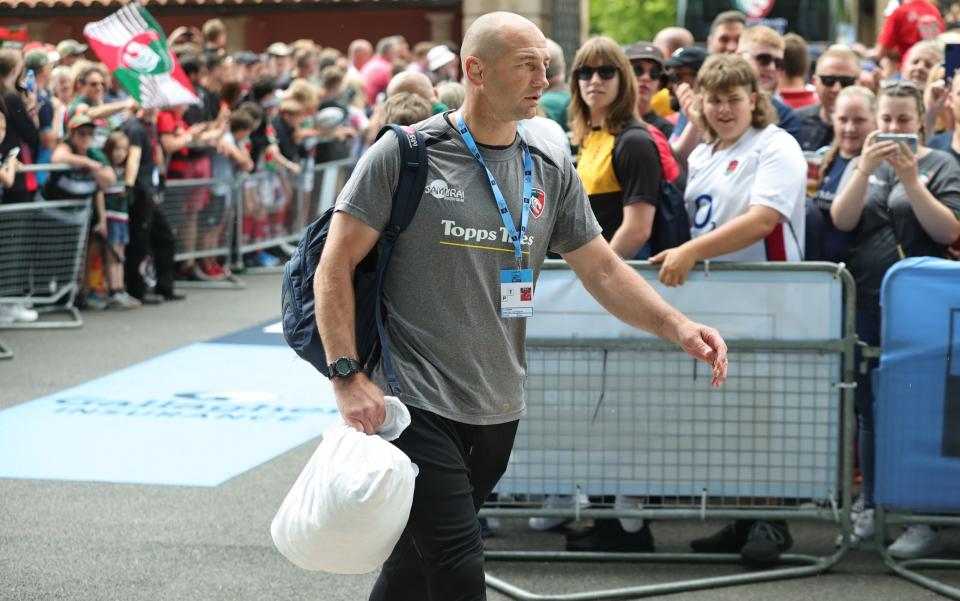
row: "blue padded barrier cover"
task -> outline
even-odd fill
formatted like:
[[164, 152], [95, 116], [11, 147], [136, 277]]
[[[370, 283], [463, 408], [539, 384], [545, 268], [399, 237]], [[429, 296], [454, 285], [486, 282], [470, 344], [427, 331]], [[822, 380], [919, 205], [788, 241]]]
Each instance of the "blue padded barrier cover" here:
[[884, 279], [881, 290], [882, 326], [882, 353], [876, 388], [876, 501], [886, 507], [917, 512], [930, 511], [949, 512], [960, 511], [960, 262], [923, 257], [902, 260], [889, 270]]

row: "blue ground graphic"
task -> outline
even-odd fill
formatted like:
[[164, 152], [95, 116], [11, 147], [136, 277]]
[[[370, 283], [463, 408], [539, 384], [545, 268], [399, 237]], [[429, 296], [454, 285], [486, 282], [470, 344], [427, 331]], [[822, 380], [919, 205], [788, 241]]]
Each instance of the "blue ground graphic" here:
[[338, 415], [329, 382], [285, 346], [274, 321], [207, 343], [194, 344], [69, 389], [0, 411], [0, 477], [213, 487], [224, 482], [320, 435]]

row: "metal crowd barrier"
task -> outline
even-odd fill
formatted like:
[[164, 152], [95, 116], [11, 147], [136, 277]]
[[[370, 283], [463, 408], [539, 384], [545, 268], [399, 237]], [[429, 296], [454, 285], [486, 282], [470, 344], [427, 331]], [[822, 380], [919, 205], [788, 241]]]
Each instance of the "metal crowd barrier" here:
[[74, 305], [81, 270], [84, 260], [91, 213], [90, 203], [85, 201], [56, 201], [0, 205], [0, 303], [19, 303], [32, 304], [35, 310], [43, 316], [64, 311], [70, 316], [62, 321], [42, 318], [36, 322], [3, 324], [2, 328], [35, 329], [80, 327], [83, 323], [79, 312]]
[[[317, 164], [304, 164], [304, 168], [299, 177], [284, 171], [269, 171], [248, 175], [238, 180], [234, 187], [237, 208], [236, 235], [239, 241], [238, 254], [241, 260], [251, 253], [264, 249], [278, 247], [288, 252], [298, 243], [306, 227], [320, 215], [325, 208], [333, 205], [337, 195], [345, 182], [348, 171], [355, 163], [351, 158]], [[244, 269], [254, 272], [279, 272], [284, 268], [281, 264], [275, 267], [252, 267], [244, 264]]]
[[306, 195], [307, 200], [304, 227], [319, 217], [324, 211], [333, 206], [339, 193], [342, 189], [356, 164], [356, 159], [342, 159], [334, 161], [319, 163], [312, 169], [311, 188]]
[[[887, 550], [885, 541], [880, 541], [877, 546], [886, 565], [896, 574], [910, 581], [951, 599], [960, 600], [960, 587], [950, 585], [944, 582], [918, 572], [919, 569], [938, 570], [960, 570], [960, 559], [947, 559], [931, 558], [902, 560], [892, 557]], [[888, 511], [878, 504], [876, 511], [876, 533], [884, 533], [887, 525], [899, 525], [922, 524], [932, 526], [955, 527], [960, 525], [960, 516], [912, 514]]]
[[[957, 570], [960, 566], [960, 559], [930, 558], [903, 559], [892, 556], [886, 544], [886, 525], [960, 526], [960, 347], [960, 263], [931, 257], [914, 257], [900, 261], [886, 273], [880, 295], [883, 327], [880, 348], [866, 349], [864, 356], [879, 357], [879, 365], [873, 374], [875, 409], [875, 479], [876, 525], [874, 538], [884, 562], [895, 574], [944, 596], [960, 600]], [[918, 570], [952, 571], [952, 584]]]
[[[590, 518], [810, 520], [836, 522], [845, 542], [829, 556], [785, 553], [775, 569], [624, 588], [559, 594], [536, 594], [487, 573], [487, 585], [512, 598], [537, 601], [629, 598], [821, 574], [833, 566], [848, 552], [853, 481], [854, 282], [844, 267], [822, 263], [700, 266], [683, 289], [660, 289], [668, 301], [695, 318], [719, 327], [730, 347], [730, 378], [720, 390], [709, 389], [710, 371], [671, 345], [618, 327], [574, 280], [550, 273], [567, 267], [548, 261], [538, 285], [538, 312], [528, 325], [527, 417], [522, 418], [508, 469], [498, 485], [497, 500], [485, 504], [481, 516]], [[598, 553], [506, 550], [487, 550], [487, 560], [535, 561], [740, 562], [739, 555], [676, 553]], [[782, 330], [808, 309], [798, 299], [813, 295], [805, 280], [820, 277], [819, 298], [831, 297], [835, 305], [828, 330], [795, 338]], [[792, 307], [768, 306], [754, 314], [735, 308], [776, 272], [793, 274], [797, 281], [781, 297], [761, 296], [759, 304], [782, 302]], [[591, 506], [544, 509], [542, 498], [555, 495], [594, 495]], [[645, 500], [641, 509], [616, 509], [609, 498], [622, 494]], [[655, 279], [656, 265], [633, 263], [646, 278]], [[710, 308], [711, 298], [728, 302], [729, 307]], [[727, 295], [739, 286], [751, 286], [749, 293]], [[728, 289], [695, 288], [712, 281]], [[762, 329], [757, 337], [744, 333]]]
[[[232, 180], [200, 179], [168, 179], [161, 195], [162, 201], [159, 206], [175, 235], [175, 260], [179, 262], [192, 259], [217, 258], [229, 264], [234, 246], [236, 230], [236, 183]], [[190, 288], [211, 288], [242, 289], [245, 285], [243, 281], [232, 275], [226, 279], [217, 281], [178, 281], [178, 285]]]

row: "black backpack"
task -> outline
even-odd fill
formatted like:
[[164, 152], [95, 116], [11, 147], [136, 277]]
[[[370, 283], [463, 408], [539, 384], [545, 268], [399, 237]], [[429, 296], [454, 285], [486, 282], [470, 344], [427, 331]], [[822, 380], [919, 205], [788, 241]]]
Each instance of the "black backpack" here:
[[[357, 266], [354, 275], [356, 344], [359, 360], [365, 372], [369, 373], [379, 361], [382, 349], [386, 372], [393, 394], [399, 393], [383, 321], [381, 297], [385, 275], [397, 237], [408, 227], [416, 212], [426, 185], [427, 171], [427, 156], [423, 136], [413, 128], [387, 124], [378, 134], [378, 140], [387, 130], [393, 130], [397, 137], [401, 156], [399, 181], [393, 197], [390, 219], [382, 234], [382, 245], [375, 246]], [[315, 320], [314, 276], [323, 251], [334, 211], [332, 206], [307, 228], [290, 260], [286, 263], [282, 285], [282, 322], [285, 339], [292, 349], [327, 377], [328, 365], [325, 351]]]
[[[691, 239], [690, 230], [690, 223], [682, 188], [684, 175], [681, 167], [681, 174], [673, 181], [667, 181], [665, 177], [661, 177], [658, 203], [652, 224], [649, 242], [651, 249], [651, 256], [664, 250], [677, 247]], [[654, 128], [652, 125], [645, 126], [638, 123], [633, 123], [625, 128], [621, 134], [631, 129], [638, 128]], [[661, 173], [665, 172], [661, 161]], [[656, 144], [651, 135], [651, 143]]]

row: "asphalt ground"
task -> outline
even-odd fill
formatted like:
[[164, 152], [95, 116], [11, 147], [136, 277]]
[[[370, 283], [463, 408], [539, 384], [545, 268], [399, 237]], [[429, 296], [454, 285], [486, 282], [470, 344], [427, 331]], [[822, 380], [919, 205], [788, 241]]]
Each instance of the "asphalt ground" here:
[[[273, 547], [268, 528], [276, 509], [317, 444], [314, 440], [213, 488], [106, 484], [81, 482], [0, 479], [0, 600], [181, 601], [301, 600], [352, 601], [365, 599], [377, 574], [345, 576], [306, 572], [287, 562]], [[92, 379], [195, 342], [209, 340], [279, 316], [279, 275], [245, 275], [246, 290], [189, 290], [187, 300], [128, 312], [86, 312], [84, 328], [73, 330], [0, 330], [0, 339], [17, 353], [13, 360], [0, 361], [0, 410]], [[890, 574], [875, 551], [853, 550], [828, 573], [812, 577], [673, 594], [664, 598], [681, 601], [838, 600], [922, 600], [943, 598]], [[488, 562], [488, 572], [538, 594], [565, 594], [748, 572], [740, 565], [667, 564], [632, 562], [610, 563]], [[563, 550], [563, 533], [537, 533], [527, 528], [524, 519], [505, 519], [487, 542], [488, 549]], [[684, 552], [689, 540], [714, 531], [721, 522], [658, 521], [653, 525], [658, 551]], [[796, 553], [830, 554], [837, 528], [833, 523], [793, 523]], [[960, 557], [960, 532], [946, 531], [944, 557]], [[931, 571], [927, 573], [960, 587], [960, 572]], [[491, 590], [490, 600], [508, 599]], [[218, 369], [214, 363], [196, 369]]]

